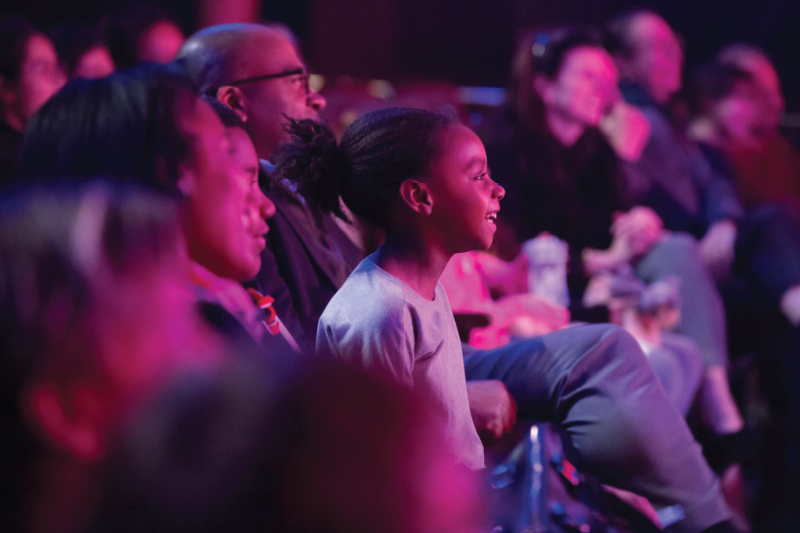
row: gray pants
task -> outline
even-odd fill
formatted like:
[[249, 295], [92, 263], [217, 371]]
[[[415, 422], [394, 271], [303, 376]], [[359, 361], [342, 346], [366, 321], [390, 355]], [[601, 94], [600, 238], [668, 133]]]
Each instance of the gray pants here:
[[596, 475], [602, 482], [645, 496], [657, 510], [674, 505], [682, 506], [686, 518], [669, 527], [668, 531], [695, 533], [729, 518], [730, 514], [722, 498], [718, 481], [708, 466], [680, 413], [668, 400], [647, 359], [634, 339], [620, 327], [609, 325], [589, 325], [574, 327], [539, 337], [520, 341], [492, 350], [475, 350], [465, 346], [464, 364], [468, 380], [495, 379], [503, 382], [518, 403], [520, 415], [559, 424], [566, 435], [563, 445], [568, 457], [579, 469]]
[[667, 237], [653, 247], [634, 267], [637, 275], [648, 284], [675, 274], [680, 280], [681, 311], [682, 319], [674, 331], [692, 339], [700, 349], [706, 367], [728, 365], [728, 352], [726, 322], [724, 306], [716, 286], [701, 257], [696, 240], [691, 235], [680, 233], [670, 233]]

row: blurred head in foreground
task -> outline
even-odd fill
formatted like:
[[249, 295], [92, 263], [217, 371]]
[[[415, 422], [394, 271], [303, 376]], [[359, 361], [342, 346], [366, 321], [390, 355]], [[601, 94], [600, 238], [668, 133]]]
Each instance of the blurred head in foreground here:
[[102, 462], [118, 424], [141, 402], [181, 368], [215, 366], [217, 344], [196, 316], [185, 275], [186, 259], [173, 202], [138, 189], [95, 182], [80, 187], [63, 185], [46, 191], [21, 193], [4, 198], [0, 212], [0, 362], [2, 385], [2, 460], [9, 462], [3, 482], [4, 523], [24, 525], [27, 530], [68, 531], [80, 522], [93, 495], [92, 487], [96, 466]]
[[235, 370], [215, 380], [189, 375], [159, 398], [129, 429], [109, 478], [111, 484], [97, 520], [96, 532], [267, 532], [443, 532], [478, 531], [481, 526], [481, 506], [476, 504], [476, 484], [470, 472], [454, 468], [438, 433], [420, 404], [405, 392], [354, 369], [326, 362], [304, 368], [303, 374], [277, 384], [275, 377]]
[[19, 179], [25, 183], [41, 182], [59, 178], [83, 180], [99, 174], [119, 182], [136, 183], [179, 199], [181, 221], [191, 259], [220, 277], [240, 282], [253, 278], [260, 268], [260, 254], [265, 246], [264, 235], [268, 230], [265, 220], [274, 214], [274, 207], [259, 189], [252, 176], [237, 158], [238, 150], [232, 135], [209, 105], [193, 94], [179, 70], [159, 65], [143, 65], [99, 80], [74, 80], [36, 114], [25, 134], [20, 156]]

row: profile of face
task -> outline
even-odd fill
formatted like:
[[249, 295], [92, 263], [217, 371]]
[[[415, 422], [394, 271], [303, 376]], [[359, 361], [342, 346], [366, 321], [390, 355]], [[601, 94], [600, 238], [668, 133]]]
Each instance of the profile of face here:
[[197, 99], [191, 109], [180, 113], [179, 126], [192, 145], [190, 160], [182, 164], [178, 186], [187, 198], [184, 223], [191, 258], [218, 276], [237, 281], [245, 281], [255, 276], [261, 265], [260, 254], [266, 245], [264, 235], [269, 231], [265, 219], [274, 214], [274, 207], [257, 187], [257, 173], [252, 172], [256, 162], [251, 144], [244, 137], [232, 135], [208, 104]]
[[617, 83], [617, 70], [611, 57], [603, 48], [588, 46], [580, 46], [567, 51], [555, 79], [550, 79], [543, 76], [535, 77], [534, 88], [540, 95], [548, 113], [554, 113], [588, 126], [596, 126], [599, 122], [603, 112], [609, 102]]
[[777, 128], [782, 114], [785, 108], [785, 102], [781, 87], [779, 78], [776, 70], [768, 58], [759, 54], [753, 54], [739, 61], [737, 66], [748, 72], [752, 77], [763, 93], [766, 99], [765, 118], [771, 129]]
[[62, 87], [66, 81], [63, 72], [60, 67], [56, 51], [50, 40], [42, 34], [35, 34], [28, 39], [18, 81], [12, 87], [4, 84], [2, 96], [4, 103], [20, 123], [18, 125], [23, 127], [34, 113]]
[[766, 96], [755, 83], [745, 82], [737, 82], [730, 93], [716, 103], [713, 109], [714, 117], [727, 140], [745, 146], [756, 146], [768, 128], [770, 105]]
[[630, 43], [633, 49], [632, 57], [624, 59], [626, 76], [642, 85], [656, 102], [665, 103], [682, 87], [683, 52], [680, 41], [672, 29], [661, 17], [646, 12], [634, 18], [628, 30]]
[[139, 38], [139, 61], [144, 62], [169, 63], [174, 58], [178, 50], [185, 40], [185, 37], [181, 29], [173, 22], [169, 20], [163, 20], [157, 22], [145, 30]]
[[107, 47], [102, 45], [98, 45], [85, 52], [78, 60], [72, 76], [76, 78], [91, 79], [103, 78], [113, 73], [116, 69], [114, 62]]
[[477, 135], [465, 126], [458, 124], [449, 127], [439, 135], [440, 153], [437, 159], [431, 163], [426, 182], [430, 192], [432, 205], [430, 215], [432, 226], [438, 229], [442, 245], [449, 253], [458, 253], [476, 250], [486, 250], [491, 246], [496, 228], [495, 221], [500, 208], [499, 203], [505, 192], [503, 188], [492, 180], [489, 174], [485, 149]]
[[[246, 128], [253, 140], [259, 157], [263, 159], [270, 159], [281, 143], [290, 140], [283, 128], [286, 118], [319, 120], [319, 113], [326, 105], [325, 99], [319, 94], [309, 88], [305, 66], [291, 42], [278, 32], [266, 28], [249, 36], [246, 66], [239, 74], [240, 79], [263, 76], [295, 71], [304, 73], [262, 80], [247, 81], [236, 85], [243, 95], [243, 119], [246, 123]], [[262, 50], [269, 50], [268, 54]]]

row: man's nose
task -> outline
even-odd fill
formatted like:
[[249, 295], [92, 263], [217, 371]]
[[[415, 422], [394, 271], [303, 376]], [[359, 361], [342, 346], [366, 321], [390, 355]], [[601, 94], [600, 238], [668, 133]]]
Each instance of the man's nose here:
[[310, 91], [307, 97], [307, 106], [312, 108], [317, 111], [321, 111], [325, 108], [327, 103], [325, 98], [319, 93], [314, 91]]

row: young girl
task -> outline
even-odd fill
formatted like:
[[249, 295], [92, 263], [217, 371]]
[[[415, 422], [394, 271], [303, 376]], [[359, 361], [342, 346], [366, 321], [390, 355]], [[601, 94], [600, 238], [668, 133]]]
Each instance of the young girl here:
[[495, 230], [495, 220], [504, 190], [489, 178], [485, 150], [474, 132], [439, 115], [418, 109], [396, 108], [369, 113], [351, 124], [338, 147], [331, 131], [307, 120], [291, 125], [296, 143], [283, 148], [276, 170], [280, 176], [299, 183], [299, 191], [311, 203], [342, 216], [339, 196], [354, 214], [386, 231], [386, 243], [358, 266], [328, 305], [320, 320], [317, 335], [317, 351], [388, 376], [412, 389], [425, 401], [443, 425], [456, 461], [474, 469], [483, 467], [483, 449], [470, 416], [461, 347], [451, 308], [439, 277], [453, 254], [490, 247]]

